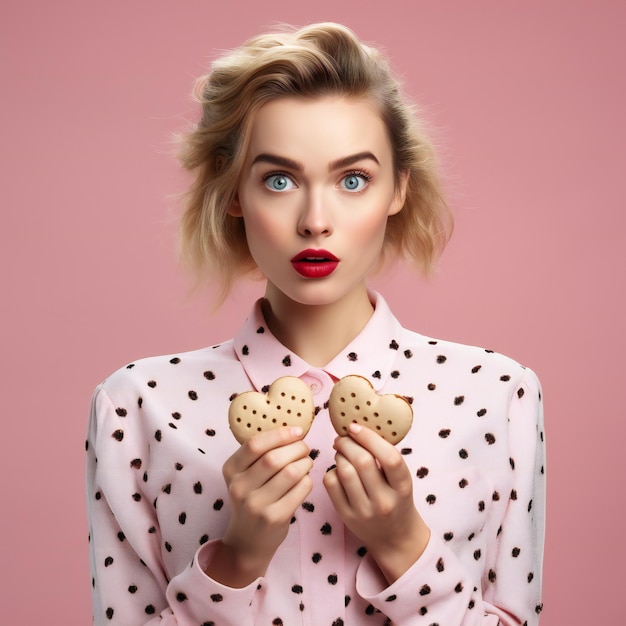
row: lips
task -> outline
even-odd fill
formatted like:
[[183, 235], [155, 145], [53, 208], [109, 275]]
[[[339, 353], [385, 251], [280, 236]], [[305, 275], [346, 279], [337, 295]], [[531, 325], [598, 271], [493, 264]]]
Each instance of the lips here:
[[331, 274], [338, 266], [339, 260], [336, 256], [324, 249], [305, 249], [291, 259], [292, 266], [299, 274], [306, 278], [322, 278]]

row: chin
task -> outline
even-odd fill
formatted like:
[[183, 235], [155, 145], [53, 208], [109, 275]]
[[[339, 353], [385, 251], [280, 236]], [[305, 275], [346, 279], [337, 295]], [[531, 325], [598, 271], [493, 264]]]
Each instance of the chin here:
[[325, 279], [317, 279], [313, 280], [303, 280], [302, 284], [295, 286], [291, 285], [285, 289], [281, 289], [278, 285], [274, 284], [274, 289], [285, 297], [292, 301], [301, 305], [310, 306], [326, 306], [338, 302], [356, 290], [361, 288], [362, 282], [356, 285], [344, 286], [337, 285], [336, 282]]

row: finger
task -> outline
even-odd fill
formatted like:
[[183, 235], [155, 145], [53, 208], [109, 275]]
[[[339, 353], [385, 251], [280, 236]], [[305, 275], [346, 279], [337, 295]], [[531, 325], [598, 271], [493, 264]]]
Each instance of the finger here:
[[348, 500], [343, 487], [337, 475], [336, 468], [330, 469], [332, 470], [327, 471], [323, 478], [323, 483], [334, 507], [341, 515], [344, 511], [348, 511], [350, 507]]
[[403, 491], [412, 486], [412, 482], [410, 473], [399, 451], [390, 443], [377, 434], [369, 428], [365, 428], [358, 424], [353, 423], [349, 426], [348, 431], [350, 438], [368, 451], [378, 462], [384, 474], [389, 485], [396, 491]]
[[255, 463], [257, 460], [269, 451], [280, 447], [285, 446], [302, 439], [303, 433], [301, 427], [282, 427], [258, 433], [245, 442], [226, 462], [224, 470], [231, 475], [245, 470]]
[[263, 520], [263, 523], [269, 526], [280, 526], [289, 523], [297, 509], [299, 508], [313, 488], [313, 482], [309, 475], [307, 473], [285, 493], [278, 500], [265, 503], [260, 499], [256, 502], [252, 502], [249, 506], [249, 511], [253, 517]]
[[313, 488], [313, 482], [309, 474], [307, 473], [288, 491], [272, 506], [276, 508], [280, 507], [282, 513], [291, 518], [295, 512], [302, 504]]
[[[343, 489], [344, 494], [349, 506], [359, 511], [366, 512], [369, 508], [370, 495], [375, 489], [371, 484], [367, 485], [368, 480], [361, 475], [356, 467], [342, 453], [338, 452], [335, 456], [336, 467], [335, 469], [336, 475]], [[380, 489], [382, 481], [379, 475], [378, 481]], [[373, 462], [372, 456], [365, 452], [370, 458]]]
[[243, 471], [225, 476], [233, 499], [243, 499], [250, 493], [258, 489], [296, 461], [303, 460], [312, 463], [309, 454], [309, 448], [301, 441], [297, 441], [269, 450]]
[[[284, 499], [287, 503], [291, 503], [295, 497], [296, 500], [300, 492], [297, 488], [294, 495], [292, 492], [308, 475], [313, 465], [313, 460], [306, 456], [306, 457], [288, 464], [255, 491], [251, 499], [254, 507], [262, 509], [262, 508], [274, 505]], [[297, 507], [300, 503], [299, 501], [295, 506]], [[309, 480], [304, 483], [308, 484]]]
[[349, 437], [340, 437], [335, 443], [338, 476], [351, 503], [355, 504], [360, 501], [363, 494], [372, 498], [379, 496], [382, 490], [391, 489], [383, 473], [379, 468], [373, 455], [357, 442]]

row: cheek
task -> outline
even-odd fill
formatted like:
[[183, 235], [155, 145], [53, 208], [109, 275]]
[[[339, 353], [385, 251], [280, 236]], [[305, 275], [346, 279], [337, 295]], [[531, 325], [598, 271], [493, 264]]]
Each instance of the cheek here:
[[285, 226], [279, 220], [271, 219], [266, 215], [253, 213], [244, 214], [244, 221], [248, 246], [254, 257], [258, 255], [263, 255], [274, 250], [278, 244], [286, 239]]
[[351, 230], [358, 237], [364, 242], [368, 242], [375, 243], [384, 238], [387, 222], [387, 214], [384, 209], [375, 212], [365, 217], [363, 217], [356, 222]]

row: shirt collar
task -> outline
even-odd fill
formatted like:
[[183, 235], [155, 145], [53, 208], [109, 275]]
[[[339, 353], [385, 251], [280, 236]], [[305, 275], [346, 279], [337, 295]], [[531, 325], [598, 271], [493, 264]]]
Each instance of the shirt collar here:
[[338, 379], [351, 374], [359, 375], [368, 379], [377, 391], [381, 390], [389, 376], [393, 375], [392, 366], [398, 350], [402, 331], [401, 325], [392, 313], [382, 296], [376, 292], [370, 290], [369, 295], [374, 307], [374, 312], [361, 333], [344, 348], [325, 366], [321, 368], [313, 367], [278, 341], [270, 332], [263, 316], [261, 308], [261, 298], [256, 302], [251, 313], [233, 341], [234, 350], [247, 375], [256, 389], [260, 390], [270, 384], [277, 378], [288, 375], [300, 377], [310, 371], [321, 370]]

